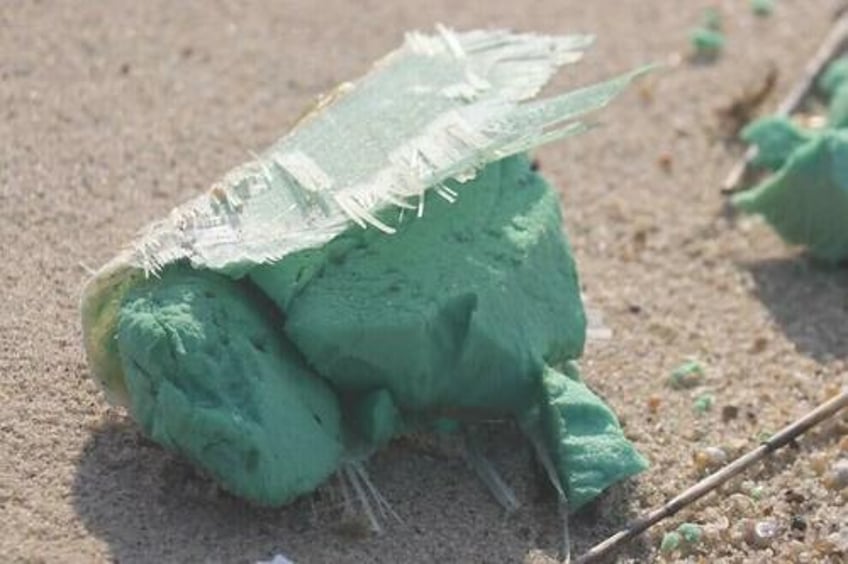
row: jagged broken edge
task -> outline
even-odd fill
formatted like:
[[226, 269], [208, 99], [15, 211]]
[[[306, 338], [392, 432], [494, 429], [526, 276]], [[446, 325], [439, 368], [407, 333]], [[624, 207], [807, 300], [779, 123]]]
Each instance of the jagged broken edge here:
[[[253, 161], [230, 172], [210, 192], [174, 210], [167, 220], [153, 224], [132, 249], [130, 261], [148, 273], [156, 273], [169, 263], [188, 258], [194, 266], [222, 270], [241, 264], [271, 263], [297, 250], [320, 246], [354, 224], [393, 233], [394, 229], [377, 216], [390, 205], [413, 210], [421, 217], [425, 192], [431, 189], [452, 202], [458, 195], [444, 184], [448, 180], [468, 181], [488, 163], [587, 130], [587, 125], [574, 119], [608, 104], [644, 68], [609, 81], [536, 102], [519, 103], [537, 94], [559, 66], [577, 61], [593, 39], [588, 36], [555, 37], [531, 35], [512, 35], [505, 31], [457, 33], [440, 26], [437, 35], [407, 34], [405, 45], [382, 60], [360, 82], [411, 57], [441, 57], [464, 67], [465, 82], [442, 88], [436, 95], [459, 99], [456, 106], [432, 121], [424, 130], [388, 152], [388, 165], [363, 181], [338, 185], [312, 157], [297, 148], [298, 135], [325, 112], [356, 94], [356, 85], [341, 88], [341, 92], [274, 146]], [[274, 216], [265, 212], [283, 200], [296, 202]], [[469, 61], [483, 61], [489, 72], [481, 76]], [[279, 150], [285, 144], [295, 149]]]

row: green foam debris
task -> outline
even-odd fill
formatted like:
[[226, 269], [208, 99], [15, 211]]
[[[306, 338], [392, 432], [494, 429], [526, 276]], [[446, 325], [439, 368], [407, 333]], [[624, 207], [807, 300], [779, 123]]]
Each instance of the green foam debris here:
[[699, 543], [703, 535], [703, 529], [698, 524], [692, 523], [682, 523], [676, 530], [680, 535], [685, 544], [692, 545]]
[[720, 11], [715, 7], [707, 7], [702, 14], [702, 24], [703, 28], [715, 31], [721, 31], [723, 28], [723, 20]]
[[817, 82], [818, 89], [828, 100], [828, 126], [832, 128], [842, 128], [848, 126], [848, 57], [840, 57], [829, 64]]
[[682, 536], [677, 531], [672, 531], [664, 534], [661, 541], [660, 550], [662, 553], [669, 554], [674, 552], [679, 549], [682, 543]]
[[568, 501], [571, 507], [577, 509], [593, 499], [610, 485], [644, 470], [647, 466], [647, 462], [626, 439], [613, 413], [598, 396], [593, 393], [582, 383], [548, 367], [544, 370], [542, 391], [543, 395], [541, 421], [549, 443], [553, 448], [553, 461], [565, 487]]
[[702, 394], [695, 399], [694, 406], [695, 410], [699, 413], [705, 413], [711, 410], [714, 403], [714, 397], [710, 394]]
[[848, 231], [845, 227], [848, 216], [848, 131], [828, 129], [798, 147], [777, 172], [752, 189], [735, 195], [733, 199], [734, 205], [745, 211], [762, 215], [787, 242], [806, 246], [812, 255], [827, 261], [837, 262], [848, 258]]
[[829, 64], [817, 81], [817, 85], [819, 89], [826, 97], [831, 97], [841, 87], [848, 82], [848, 57], [839, 57]]
[[266, 307], [241, 285], [215, 274], [179, 267], [168, 268], [160, 278], [134, 288], [123, 301], [118, 328], [118, 346], [129, 392], [131, 414], [153, 440], [195, 461], [233, 493], [263, 504], [280, 504], [312, 490], [333, 473], [342, 457], [340, 413], [336, 394], [311, 371], [263, 311]]
[[732, 201], [735, 206], [746, 212], [761, 215], [789, 243], [805, 246], [814, 257], [831, 262], [839, 262], [848, 258], [848, 231], [844, 228], [848, 215], [848, 136], [845, 129], [848, 120], [848, 59], [840, 58], [830, 64], [818, 81], [818, 89], [829, 98], [827, 127], [820, 130], [803, 130], [784, 117], [763, 118], [749, 125], [743, 132], [743, 139], [758, 148], [754, 164], [770, 169], [773, 173], [751, 189], [735, 194]]
[[453, 429], [464, 422], [497, 417], [536, 422], [528, 427], [555, 466], [558, 480], [574, 509], [588, 502], [608, 486], [643, 469], [646, 463], [624, 436], [610, 408], [586, 387], [572, 363], [582, 352], [587, 330], [574, 261], [564, 234], [557, 195], [530, 165], [525, 150], [587, 129], [577, 118], [608, 103], [637, 73], [547, 99], [530, 101], [559, 66], [577, 61], [592, 39], [585, 36], [550, 37], [493, 32], [456, 33], [441, 26], [435, 35], [409, 34], [404, 45], [354, 84], [341, 87], [276, 144], [146, 230], [140, 241], [102, 268], [86, 286], [82, 304], [83, 334], [92, 371], [112, 401], [127, 406], [147, 436], [199, 465], [233, 493], [261, 504], [278, 505], [311, 491], [343, 467], [349, 469], [397, 435], [415, 430]]
[[682, 364], [673, 370], [668, 381], [669, 386], [675, 389], [679, 389], [694, 388], [702, 383], [704, 375], [704, 371], [702, 366], [697, 360], [691, 360]]
[[772, 14], [774, 10], [775, 6], [774, 0], [750, 0], [750, 5], [753, 12], [758, 16], [764, 17]]
[[[444, 405], [509, 414], [529, 405], [544, 363], [577, 358], [583, 349], [585, 322], [574, 264], [562, 232], [558, 198], [522, 156], [493, 163], [465, 185], [449, 184], [459, 195], [453, 204], [432, 193], [425, 201], [426, 215], [392, 225], [399, 231], [393, 236], [354, 228], [336, 241], [345, 251], [336, 253], [334, 241], [326, 247], [336, 258], [314, 257], [323, 265], [306, 267], [311, 272], [321, 271], [296, 296], [287, 301], [285, 331], [315, 369], [338, 387], [349, 389], [387, 388], [398, 403], [406, 409], [425, 410]], [[282, 308], [287, 297], [276, 292], [289, 272], [285, 260], [278, 264], [257, 267], [250, 275], [252, 280]]]
[[692, 30], [690, 34], [690, 41], [697, 57], [702, 59], [709, 60], [716, 58], [722, 51], [726, 42], [723, 30], [723, 22], [720, 12], [715, 8], [710, 7], [703, 11], [701, 25]]
[[780, 170], [797, 148], [810, 140], [813, 136], [808, 132], [799, 127], [791, 119], [781, 116], [767, 116], [749, 124], [741, 131], [741, 136], [744, 142], [757, 146], [757, 153], [752, 161], [753, 165], [763, 167], [773, 171]]

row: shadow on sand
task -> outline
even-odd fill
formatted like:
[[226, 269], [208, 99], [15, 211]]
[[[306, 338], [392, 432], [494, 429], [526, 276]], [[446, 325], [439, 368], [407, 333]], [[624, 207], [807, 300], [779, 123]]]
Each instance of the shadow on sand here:
[[[360, 536], [316, 515], [314, 508], [327, 500], [324, 492], [281, 509], [258, 508], [229, 496], [185, 462], [142, 437], [129, 421], [112, 421], [94, 430], [79, 458], [73, 491], [73, 506], [88, 530], [108, 544], [112, 558], [121, 563], [152, 562], [256, 562], [280, 553], [297, 562], [387, 562], [388, 555], [410, 562], [521, 562], [534, 550], [556, 555], [560, 529], [553, 499], [547, 498], [535, 477], [528, 447], [516, 431], [498, 430], [486, 438], [486, 451], [516, 491], [524, 506], [507, 518], [456, 452], [446, 452], [433, 440], [401, 439], [369, 462], [371, 476], [407, 524], [390, 526], [387, 534], [378, 537]], [[628, 517], [628, 500], [635, 485], [631, 482], [615, 486], [601, 501], [571, 517], [574, 554], [582, 552], [621, 526]], [[640, 561], [647, 549], [636, 540], [623, 554]]]
[[753, 275], [756, 285], [756, 295], [768, 309], [785, 334], [795, 345], [798, 351], [819, 361], [848, 358], [848, 268], [839, 268], [822, 264], [805, 257], [794, 257], [760, 261], [744, 265]]
[[75, 510], [89, 531], [109, 545], [113, 557], [117, 562], [232, 561], [231, 555], [240, 554], [241, 561], [264, 559], [283, 548], [267, 544], [267, 540], [286, 525], [284, 512], [252, 507], [221, 492], [213, 483], [196, 473], [189, 464], [164, 451], [141, 436], [130, 422], [111, 422], [95, 430], [80, 455], [73, 489]]

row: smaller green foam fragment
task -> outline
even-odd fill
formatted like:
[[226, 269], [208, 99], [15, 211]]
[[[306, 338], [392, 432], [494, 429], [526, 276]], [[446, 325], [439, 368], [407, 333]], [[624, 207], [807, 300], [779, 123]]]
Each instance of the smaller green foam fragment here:
[[787, 242], [807, 246], [812, 255], [827, 261], [837, 262], [848, 258], [848, 150], [848, 130], [828, 130], [797, 148], [780, 170], [754, 188], [736, 195], [733, 199], [734, 205], [747, 212], [761, 214]]
[[844, 83], [835, 90], [829, 101], [827, 118], [829, 127], [834, 128], [845, 128], [848, 124], [848, 83]]
[[757, 166], [761, 166], [773, 171], [780, 169], [798, 147], [810, 140], [814, 136], [799, 127], [788, 118], [781, 116], [769, 116], [757, 120], [747, 125], [741, 132], [741, 136], [744, 141], [757, 147], [757, 154], [751, 163]]
[[763, 17], [771, 15], [774, 10], [775, 4], [774, 0], [750, 0], [750, 4], [751, 8], [755, 15]]
[[169, 267], [160, 278], [137, 287], [126, 296], [119, 314], [118, 346], [129, 392], [131, 412], [146, 434], [160, 444], [183, 455], [215, 477], [228, 491], [261, 504], [278, 505], [317, 488], [338, 466], [342, 455], [340, 414], [334, 393], [302, 364], [298, 356], [264, 314], [265, 305], [254, 300], [244, 286], [216, 274], [179, 267]]
[[848, 57], [840, 57], [829, 64], [817, 82], [817, 85], [824, 95], [828, 97], [833, 96], [837, 89], [848, 82]]
[[827, 67], [817, 82], [818, 88], [828, 100], [828, 126], [832, 128], [842, 128], [848, 126], [848, 57], [840, 57], [831, 62]]
[[403, 419], [388, 390], [382, 388], [369, 392], [355, 402], [351, 410], [351, 421], [358, 434], [369, 446], [378, 447], [383, 445], [404, 429]]
[[700, 27], [693, 30], [690, 35], [690, 41], [697, 55], [706, 58], [714, 58], [718, 56], [724, 48], [726, 40], [724, 35], [721, 31], [704, 27]]
[[592, 500], [612, 484], [643, 471], [648, 463], [625, 437], [615, 416], [607, 405], [574, 376], [567, 376], [550, 367], [546, 367], [543, 376], [543, 400], [541, 420], [548, 445], [561, 482], [565, 488], [570, 508], [575, 510]]

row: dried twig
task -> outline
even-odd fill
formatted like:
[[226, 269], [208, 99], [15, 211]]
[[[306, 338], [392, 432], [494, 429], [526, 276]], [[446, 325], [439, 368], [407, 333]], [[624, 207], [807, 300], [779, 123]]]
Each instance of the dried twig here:
[[[803, 100], [813, 89], [816, 78], [822, 71], [827, 64], [845, 45], [848, 40], [848, 13], [841, 16], [813, 57], [806, 65], [801, 77], [778, 107], [775, 113], [780, 116], [786, 116], [797, 109]], [[756, 155], [756, 147], [749, 147], [744, 155], [731, 170], [722, 185], [722, 193], [731, 193], [737, 189], [740, 182], [747, 171], [749, 164]]]
[[658, 522], [676, 513], [686, 506], [699, 499], [733, 477], [778, 449], [789, 443], [814, 426], [834, 415], [848, 406], [848, 389], [844, 389], [839, 395], [822, 404], [806, 415], [784, 428], [752, 451], [740, 457], [720, 470], [712, 474], [672, 499], [662, 506], [650, 511], [637, 519], [626, 527], [590, 549], [576, 560], [578, 564], [592, 562], [610, 554], [625, 543], [643, 532]]

